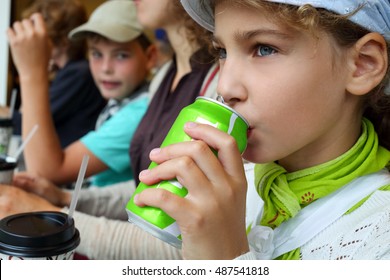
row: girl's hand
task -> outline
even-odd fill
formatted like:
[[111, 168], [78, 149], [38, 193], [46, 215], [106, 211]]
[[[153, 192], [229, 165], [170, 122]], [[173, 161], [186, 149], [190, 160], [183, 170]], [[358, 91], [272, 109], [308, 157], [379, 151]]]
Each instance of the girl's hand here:
[[48, 65], [51, 54], [51, 48], [46, 29], [45, 23], [41, 14], [32, 14], [31, 19], [23, 19], [25, 20], [15, 22], [12, 27], [7, 30], [7, 34], [11, 50], [13, 61], [17, 69], [21, 79], [28, 78], [32, 78], [31, 75], [42, 74], [48, 75]]
[[[151, 170], [141, 172], [140, 180], [146, 184], [154, 184], [160, 181], [175, 178], [188, 189], [188, 194], [184, 199], [163, 189], [147, 189], [135, 197], [135, 202], [140, 206], [148, 205], [160, 208], [177, 221], [181, 230], [183, 243], [183, 256], [187, 259], [231, 259], [249, 251], [245, 226], [245, 209], [247, 184], [241, 156], [233, 137], [211, 126], [192, 123], [186, 123], [185, 132], [195, 140], [176, 144], [160, 149], [154, 149], [149, 157], [159, 165]], [[209, 147], [209, 146], [218, 152], [218, 159]]]
[[42, 177], [35, 175], [30, 174], [26, 172], [19, 172], [14, 175], [13, 181], [13, 185], [44, 198], [53, 204], [60, 207], [69, 206], [71, 199], [71, 194], [61, 189], [50, 181]]
[[0, 219], [10, 215], [26, 212], [41, 211], [60, 211], [61, 209], [52, 205], [51, 203], [44, 199], [31, 193], [26, 192], [23, 190], [16, 187], [5, 185], [0, 185]]

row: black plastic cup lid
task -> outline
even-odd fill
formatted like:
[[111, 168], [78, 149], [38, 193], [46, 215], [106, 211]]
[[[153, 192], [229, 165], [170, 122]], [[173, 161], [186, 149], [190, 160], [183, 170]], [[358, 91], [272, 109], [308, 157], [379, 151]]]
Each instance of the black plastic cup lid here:
[[53, 256], [65, 253], [74, 249], [79, 245], [80, 241], [79, 231], [75, 227], [73, 218], [69, 220], [67, 214], [60, 212], [33, 212], [29, 213], [24, 213], [13, 215], [6, 217], [0, 221], [0, 252], [8, 255], [26, 257], [38, 257]]
[[16, 168], [17, 164], [17, 160], [15, 158], [4, 155], [0, 155], [0, 170], [11, 170]]

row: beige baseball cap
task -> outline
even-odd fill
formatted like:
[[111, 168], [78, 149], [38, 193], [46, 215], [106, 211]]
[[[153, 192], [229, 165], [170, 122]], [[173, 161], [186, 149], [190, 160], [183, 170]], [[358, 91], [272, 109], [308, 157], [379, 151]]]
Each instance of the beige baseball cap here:
[[143, 28], [139, 23], [137, 17], [136, 8], [132, 0], [108, 0], [95, 9], [86, 23], [72, 30], [68, 35], [71, 40], [82, 39], [89, 33], [96, 33], [110, 40], [121, 43], [130, 41], [140, 36], [143, 32]]

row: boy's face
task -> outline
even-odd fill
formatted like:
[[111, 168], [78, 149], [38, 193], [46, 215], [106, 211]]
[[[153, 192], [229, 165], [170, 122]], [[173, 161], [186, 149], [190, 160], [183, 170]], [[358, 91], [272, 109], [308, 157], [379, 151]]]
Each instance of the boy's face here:
[[223, 96], [225, 101], [245, 117], [251, 126], [248, 135], [248, 147], [243, 156], [250, 161], [262, 163], [278, 160], [280, 164], [291, 171], [321, 163], [351, 147], [341, 146], [337, 143], [343, 142], [346, 146], [351, 143], [351, 138], [357, 135], [345, 135], [356, 115], [357, 100], [346, 92], [345, 85], [350, 74], [345, 62], [335, 58], [336, 49], [340, 58], [345, 51], [337, 48], [331, 37], [321, 32], [319, 38], [281, 26], [269, 21], [261, 12], [246, 8], [230, 7], [226, 4], [219, 4], [216, 8], [216, 16], [214, 45], [219, 50], [221, 70], [217, 91]]
[[96, 84], [104, 98], [107, 99], [113, 98], [119, 100], [121, 100], [130, 95], [145, 79], [151, 69], [151, 62], [146, 52], [136, 40], [124, 43], [119, 43], [101, 39], [88, 39], [88, 44], [89, 62], [91, 71]]

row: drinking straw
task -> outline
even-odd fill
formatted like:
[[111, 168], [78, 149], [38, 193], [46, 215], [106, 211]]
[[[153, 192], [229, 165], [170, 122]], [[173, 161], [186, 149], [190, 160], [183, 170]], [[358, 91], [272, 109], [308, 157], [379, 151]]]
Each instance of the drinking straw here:
[[12, 91], [10, 105], [9, 117], [12, 118], [15, 107], [17, 94], [17, 89], [13, 89]]
[[37, 130], [39, 126], [36, 124], [29, 133], [25, 140], [23, 142], [19, 147], [17, 151], [15, 153], [13, 157], [17, 160], [23, 151], [26, 145], [31, 139], [33, 135], [34, 135]]
[[69, 209], [68, 216], [68, 218], [69, 222], [72, 218], [78, 199], [79, 192], [81, 188], [84, 177], [88, 163], [89, 157], [88, 155], [84, 155], [79, 172], [72, 198]]

